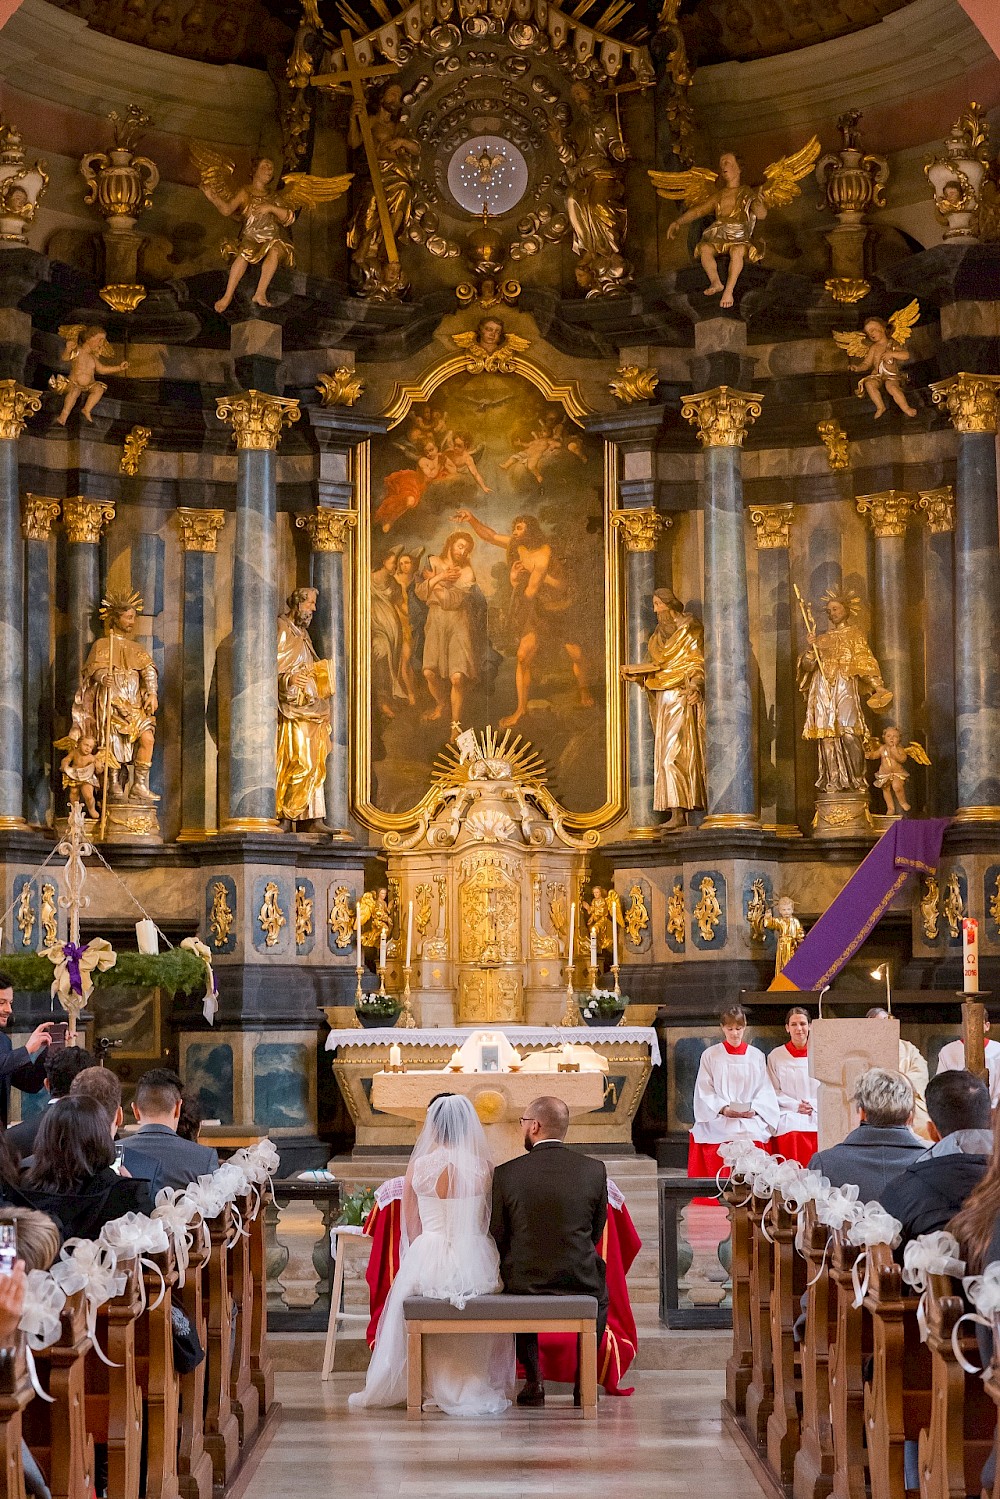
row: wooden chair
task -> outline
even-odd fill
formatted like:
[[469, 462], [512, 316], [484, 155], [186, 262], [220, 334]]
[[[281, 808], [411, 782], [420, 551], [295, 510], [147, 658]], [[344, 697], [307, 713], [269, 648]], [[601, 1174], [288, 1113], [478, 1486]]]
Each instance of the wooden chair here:
[[[925, 1302], [925, 1313], [931, 1369], [931, 1395], [928, 1425], [919, 1438], [920, 1499], [961, 1499], [980, 1490], [980, 1473], [995, 1442], [996, 1407], [979, 1374], [968, 1374], [956, 1360], [952, 1339], [953, 1328], [967, 1308], [957, 1283], [947, 1276], [929, 1276]], [[973, 1325], [968, 1324], [959, 1341], [967, 1362], [978, 1368], [980, 1360]]]
[[365, 1237], [362, 1229], [352, 1225], [336, 1225], [330, 1229], [331, 1248], [334, 1255], [334, 1274], [330, 1297], [330, 1305], [321, 1377], [323, 1381], [328, 1381], [334, 1365], [339, 1323], [347, 1321], [369, 1321], [369, 1314], [362, 1312], [348, 1312], [341, 1309], [344, 1283], [345, 1263], [348, 1243], [357, 1241], [358, 1237]]
[[766, 1447], [767, 1425], [774, 1404], [774, 1382], [773, 1355], [770, 1332], [770, 1311], [773, 1283], [773, 1246], [761, 1229], [761, 1221], [769, 1199], [753, 1195], [748, 1208], [750, 1244], [750, 1311], [752, 1356], [751, 1373], [746, 1396], [746, 1426], [749, 1437], [758, 1449]]
[[728, 1207], [731, 1227], [731, 1264], [730, 1268], [733, 1332], [733, 1349], [726, 1366], [726, 1402], [732, 1414], [739, 1419], [746, 1416], [746, 1396], [752, 1372], [752, 1335], [750, 1309], [750, 1259], [749, 1188], [744, 1182], [730, 1179], [724, 1184], [723, 1199]]
[[228, 1264], [228, 1243], [234, 1231], [234, 1222], [228, 1206], [209, 1225], [211, 1246], [207, 1272], [207, 1363], [204, 1444], [212, 1459], [214, 1488], [224, 1489], [232, 1482], [239, 1464], [239, 1424], [231, 1404], [230, 1394], [232, 1367], [232, 1319]]
[[827, 1262], [827, 1254], [830, 1232], [827, 1227], [818, 1223], [814, 1203], [807, 1203], [803, 1209], [801, 1238], [806, 1278], [806, 1302], [805, 1327], [800, 1358], [802, 1387], [802, 1411], [800, 1429], [800, 1445], [793, 1464], [793, 1499], [825, 1499], [833, 1489], [834, 1456], [830, 1412], [829, 1362], [835, 1327], [835, 1296], [831, 1294], [831, 1283]]
[[92, 1346], [86, 1327], [86, 1303], [83, 1291], [69, 1296], [60, 1318], [61, 1328], [57, 1342], [34, 1355], [40, 1387], [53, 1397], [54, 1405], [38, 1399], [31, 1401], [24, 1413], [23, 1426], [25, 1440], [46, 1477], [53, 1499], [91, 1499], [94, 1485], [94, 1441], [87, 1429], [85, 1403], [85, 1370], [87, 1356]]
[[904, 1482], [904, 1442], [918, 1440], [922, 1425], [926, 1424], [930, 1402], [930, 1355], [920, 1339], [917, 1317], [918, 1297], [903, 1292], [900, 1267], [887, 1244], [877, 1244], [868, 1248], [868, 1289], [864, 1305], [871, 1318], [872, 1336], [871, 1378], [865, 1385], [864, 1400], [865, 1420], [871, 1499], [898, 1499], [906, 1492]]
[[773, 1241], [773, 1281], [768, 1334], [771, 1340], [774, 1389], [773, 1408], [767, 1423], [766, 1439], [768, 1464], [778, 1481], [786, 1486], [792, 1482], [795, 1457], [800, 1445], [801, 1393], [794, 1325], [800, 1311], [800, 1300], [806, 1286], [805, 1261], [795, 1248], [797, 1215], [789, 1210], [779, 1192], [774, 1192], [768, 1222]]

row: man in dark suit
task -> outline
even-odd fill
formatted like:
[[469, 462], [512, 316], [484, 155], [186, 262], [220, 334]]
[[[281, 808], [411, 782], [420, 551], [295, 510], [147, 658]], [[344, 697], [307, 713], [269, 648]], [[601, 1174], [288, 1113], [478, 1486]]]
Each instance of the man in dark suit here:
[[[98, 1065], [91, 1053], [81, 1046], [71, 1047], [49, 1047], [42, 1055], [44, 1071], [44, 1086], [48, 1096], [46, 1107], [60, 1098], [68, 1097], [74, 1079], [80, 1072]], [[36, 1136], [46, 1110], [42, 1108], [18, 1124], [9, 1128], [6, 1135], [7, 1142], [16, 1157], [21, 1161], [32, 1155]]]
[[219, 1168], [219, 1159], [215, 1149], [181, 1137], [176, 1133], [182, 1105], [182, 1085], [180, 1077], [169, 1069], [159, 1068], [145, 1072], [138, 1081], [132, 1110], [140, 1129], [133, 1138], [136, 1148], [156, 1159], [160, 1163], [167, 1185], [180, 1189]]
[[[97, 1066], [79, 1073], [69, 1090], [72, 1098], [87, 1097], [98, 1103], [105, 1113], [112, 1138], [116, 1140], [123, 1121], [122, 1094], [121, 1085], [116, 1075], [107, 1067]], [[117, 1143], [123, 1175], [147, 1182], [150, 1196], [154, 1205], [158, 1194], [168, 1183], [157, 1159], [128, 1144]]]
[[[589, 1294], [598, 1300], [597, 1338], [599, 1346], [607, 1320], [606, 1265], [596, 1252], [607, 1221], [607, 1178], [604, 1163], [565, 1146], [570, 1112], [560, 1099], [546, 1096], [535, 1099], [521, 1119], [526, 1155], [501, 1164], [494, 1172], [491, 1233], [498, 1245], [504, 1291], [513, 1294]], [[537, 1335], [525, 1334], [516, 1336], [516, 1353], [525, 1371], [526, 1383], [517, 1398], [519, 1405], [538, 1406], [544, 1404], [544, 1387], [540, 1377]]]
[[2, 1032], [11, 1017], [13, 1006], [13, 984], [8, 975], [0, 972], [0, 1123], [5, 1128], [8, 1120], [10, 1091], [12, 1085], [26, 1093], [35, 1094], [42, 1090], [44, 1083], [44, 1053], [51, 1040], [50, 1031], [53, 1021], [45, 1022], [35, 1028], [25, 1045], [14, 1049], [10, 1039]]

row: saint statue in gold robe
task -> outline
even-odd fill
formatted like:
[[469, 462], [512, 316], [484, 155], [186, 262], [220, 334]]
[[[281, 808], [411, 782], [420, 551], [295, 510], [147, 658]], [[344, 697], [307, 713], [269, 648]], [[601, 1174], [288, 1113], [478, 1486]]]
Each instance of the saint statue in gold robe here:
[[654, 810], [671, 812], [666, 828], [685, 826], [688, 810], [706, 806], [703, 625], [687, 612], [670, 589], [657, 589], [652, 598], [657, 625], [647, 643], [648, 663], [622, 667], [622, 677], [645, 688], [654, 732]]
[[292, 822], [323, 819], [326, 812], [324, 786], [327, 760], [331, 747], [330, 698], [332, 694], [332, 672], [329, 663], [318, 658], [307, 630], [316, 608], [317, 590], [301, 587], [289, 596], [286, 613], [279, 617], [277, 649], [278, 683], [278, 723], [276, 800], [278, 817]]
[[150, 788], [149, 780], [155, 737], [155, 717], [158, 706], [158, 672], [150, 655], [132, 636], [143, 601], [137, 593], [110, 592], [99, 609], [107, 633], [92, 645], [83, 668], [82, 679], [72, 705], [72, 727], [67, 738], [56, 742], [58, 748], [73, 748], [88, 738], [99, 748], [107, 765], [107, 788], [110, 801], [152, 805], [160, 799]]
[[855, 790], [867, 792], [865, 744], [870, 735], [862, 704], [862, 686], [868, 694], [867, 705], [877, 712], [883, 710], [893, 698], [884, 685], [881, 670], [861, 629], [850, 621], [859, 604], [856, 596], [830, 592], [823, 598], [831, 628], [820, 633], [808, 630], [809, 647], [798, 662], [798, 683], [807, 703], [802, 738], [817, 741], [819, 754], [819, 775], [815, 785], [824, 792]]

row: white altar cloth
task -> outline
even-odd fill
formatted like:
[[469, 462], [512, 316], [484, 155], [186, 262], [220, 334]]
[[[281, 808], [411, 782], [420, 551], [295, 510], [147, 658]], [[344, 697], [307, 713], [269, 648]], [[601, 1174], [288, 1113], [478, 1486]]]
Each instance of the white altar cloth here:
[[[557, 1046], [567, 1042], [582, 1045], [597, 1043], [610, 1044], [619, 1043], [648, 1045], [652, 1065], [660, 1064], [660, 1054], [656, 1032], [653, 1028], [636, 1026], [578, 1027], [547, 1026], [541, 1027], [492, 1024], [489, 1028], [501, 1030], [515, 1046]], [[453, 1027], [401, 1029], [397, 1027], [368, 1029], [358, 1028], [332, 1030], [326, 1039], [325, 1050], [336, 1051], [343, 1047], [356, 1047], [374, 1044], [409, 1046], [457, 1047], [462, 1045], [476, 1029], [483, 1030], [485, 1026], [471, 1026], [463, 1028]]]

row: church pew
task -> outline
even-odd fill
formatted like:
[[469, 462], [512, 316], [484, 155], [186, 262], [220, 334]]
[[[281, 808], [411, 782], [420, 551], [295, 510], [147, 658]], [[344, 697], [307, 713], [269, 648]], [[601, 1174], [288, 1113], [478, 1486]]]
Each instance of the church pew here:
[[792, 1481], [793, 1499], [825, 1499], [832, 1489], [834, 1461], [830, 1407], [829, 1362], [835, 1327], [835, 1297], [827, 1265], [828, 1229], [817, 1221], [814, 1203], [805, 1203], [801, 1216], [801, 1243], [805, 1266], [806, 1290], [806, 1318], [801, 1353], [802, 1404], [799, 1451], [795, 1455]]
[[10, 1347], [0, 1349], [0, 1499], [25, 1499], [25, 1487], [22, 1457], [22, 1413], [31, 1400], [33, 1393], [27, 1367], [25, 1344], [23, 1335], [18, 1335], [16, 1343]]
[[98, 1309], [96, 1327], [98, 1341], [114, 1367], [108, 1367], [91, 1348], [85, 1363], [86, 1425], [95, 1442], [107, 1445], [108, 1493], [116, 1499], [137, 1499], [140, 1491], [140, 1473], [142, 1438], [142, 1402], [136, 1374], [135, 1339], [136, 1322], [141, 1306], [138, 1260], [120, 1259], [118, 1267], [127, 1277], [123, 1293]]
[[729, 1210], [731, 1229], [731, 1261], [730, 1268], [733, 1334], [733, 1348], [726, 1366], [726, 1401], [733, 1414], [740, 1419], [745, 1418], [747, 1389], [750, 1381], [752, 1368], [752, 1350], [750, 1304], [750, 1257], [749, 1188], [742, 1180], [730, 1178], [725, 1183], [722, 1197]]
[[984, 1388], [997, 1413], [997, 1421], [993, 1443], [994, 1473], [992, 1484], [982, 1487], [982, 1499], [1000, 1499], [1000, 1324], [995, 1318], [992, 1333], [992, 1354], [989, 1365], [985, 1373]]
[[146, 1436], [146, 1472], [145, 1499], [178, 1499], [178, 1416], [179, 1394], [177, 1378], [174, 1369], [171, 1313], [172, 1291], [177, 1276], [171, 1251], [149, 1257], [158, 1265], [165, 1284], [162, 1297], [159, 1277], [149, 1268], [143, 1268], [146, 1305], [136, 1322], [136, 1373], [144, 1404], [144, 1420]]
[[229, 1287], [228, 1244], [234, 1232], [234, 1221], [228, 1205], [209, 1225], [211, 1248], [206, 1272], [207, 1278], [206, 1343], [207, 1361], [204, 1442], [213, 1465], [213, 1491], [218, 1499], [235, 1475], [239, 1462], [239, 1424], [230, 1399], [232, 1368], [232, 1306]]
[[251, 1362], [253, 1309], [255, 1290], [251, 1268], [249, 1218], [251, 1207], [251, 1196], [237, 1198], [236, 1206], [243, 1226], [230, 1250], [228, 1257], [229, 1291], [235, 1318], [235, 1341], [230, 1374], [230, 1400], [238, 1423], [240, 1446], [245, 1448], [253, 1441], [259, 1422], [259, 1396], [252, 1378]]
[[830, 1277], [835, 1303], [836, 1325], [829, 1369], [832, 1434], [835, 1461], [832, 1490], [834, 1499], [867, 1499], [867, 1467], [864, 1440], [864, 1399], [863, 1360], [871, 1351], [870, 1318], [863, 1306], [855, 1308], [852, 1269], [860, 1251], [847, 1243], [840, 1230], [835, 1230], [831, 1250]]
[[[205, 1445], [206, 1359], [194, 1369], [179, 1378], [180, 1411], [179, 1424], [178, 1484], [182, 1499], [212, 1499], [213, 1479], [212, 1459]], [[203, 1348], [207, 1348], [206, 1299], [204, 1289], [210, 1250], [202, 1232], [199, 1219], [193, 1226], [193, 1238], [184, 1286], [175, 1288], [174, 1299], [187, 1317]]]
[[746, 1394], [746, 1428], [751, 1440], [758, 1449], [766, 1447], [767, 1423], [773, 1409], [774, 1393], [773, 1355], [770, 1331], [770, 1310], [773, 1282], [772, 1246], [761, 1228], [761, 1221], [769, 1200], [753, 1194], [748, 1211], [750, 1243], [750, 1282], [751, 1372]]
[[[928, 1426], [919, 1435], [920, 1499], [960, 1499], [979, 1492], [981, 1471], [994, 1444], [997, 1409], [979, 1374], [968, 1374], [956, 1360], [952, 1340], [954, 1326], [967, 1309], [957, 1284], [949, 1276], [929, 1275], [925, 1303], [925, 1315], [931, 1371], [931, 1394]], [[973, 1325], [967, 1324], [959, 1339], [966, 1359], [975, 1369], [980, 1363]]]
[[801, 1390], [797, 1351], [793, 1331], [806, 1281], [804, 1260], [794, 1247], [798, 1215], [787, 1207], [780, 1193], [775, 1191], [767, 1224], [773, 1241], [773, 1277], [769, 1332], [772, 1348], [774, 1403], [767, 1425], [767, 1458], [769, 1467], [782, 1485], [789, 1485], [793, 1479], [794, 1461], [800, 1444]]
[[268, 1344], [267, 1323], [266, 1209], [271, 1195], [268, 1188], [261, 1186], [259, 1207], [249, 1226], [250, 1238], [250, 1272], [254, 1295], [250, 1323], [250, 1363], [251, 1377], [257, 1393], [261, 1420], [266, 1419], [274, 1405], [274, 1372]]
[[921, 1340], [917, 1314], [918, 1298], [903, 1291], [900, 1266], [894, 1259], [890, 1246], [878, 1243], [868, 1249], [868, 1287], [864, 1305], [871, 1318], [872, 1338], [871, 1378], [865, 1384], [864, 1407], [871, 1499], [897, 1499], [904, 1494], [904, 1441], [917, 1441], [929, 1414], [931, 1381], [930, 1356]]
[[55, 1343], [34, 1355], [39, 1384], [55, 1401], [51, 1404], [36, 1398], [29, 1403], [22, 1418], [24, 1437], [46, 1478], [53, 1499], [91, 1499], [94, 1482], [94, 1441], [87, 1429], [85, 1405], [85, 1371], [87, 1355], [92, 1347], [86, 1326], [86, 1303], [83, 1291], [79, 1291], [68, 1297], [60, 1317], [60, 1335]]

